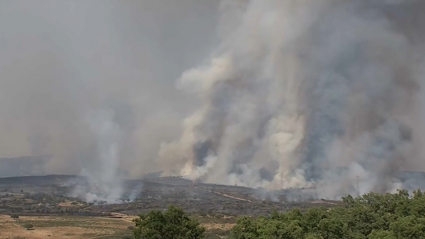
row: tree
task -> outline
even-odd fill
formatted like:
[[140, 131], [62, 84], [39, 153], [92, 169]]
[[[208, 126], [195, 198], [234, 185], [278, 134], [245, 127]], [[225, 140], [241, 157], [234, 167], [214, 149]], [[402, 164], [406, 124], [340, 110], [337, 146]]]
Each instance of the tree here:
[[425, 236], [425, 219], [423, 218], [418, 218], [415, 216], [408, 216], [406, 217], [401, 217], [396, 221], [392, 223], [391, 222], [390, 228], [398, 238], [424, 238]]
[[329, 219], [325, 218], [320, 221], [318, 225], [319, 230], [324, 238], [331, 239], [336, 239], [345, 238], [346, 233], [346, 225], [341, 221], [335, 218]]
[[306, 239], [322, 239], [324, 238], [320, 235], [316, 233], [310, 233], [312, 234], [307, 234], [306, 237]]
[[381, 230], [374, 230], [368, 237], [368, 239], [395, 239], [397, 238], [394, 234], [393, 232]]
[[240, 219], [232, 230], [231, 238], [236, 239], [261, 239], [265, 238], [304, 239], [337, 239], [341, 238], [348, 239], [390, 239], [425, 238], [425, 195], [419, 190], [414, 192], [412, 197], [406, 190], [401, 190], [394, 194], [385, 194], [371, 193], [355, 198], [349, 195], [343, 198], [344, 206], [329, 209], [321, 208], [312, 208], [303, 213], [298, 208], [282, 214], [275, 212], [269, 217], [250, 218], [246, 217]]
[[135, 223], [135, 227], [133, 231], [133, 235], [135, 239], [198, 239], [204, 238], [205, 228], [201, 227], [198, 221], [190, 218], [182, 209], [172, 206], [171, 205], [165, 213], [155, 210], [150, 212], [146, 215], [141, 214], [138, 218], [134, 220]]
[[237, 223], [233, 229], [232, 231], [232, 235], [234, 239], [249, 239], [258, 238], [259, 236], [259, 232], [257, 231], [258, 225], [257, 227], [257, 222], [252, 220], [248, 217], [240, 217], [242, 218], [238, 219]]

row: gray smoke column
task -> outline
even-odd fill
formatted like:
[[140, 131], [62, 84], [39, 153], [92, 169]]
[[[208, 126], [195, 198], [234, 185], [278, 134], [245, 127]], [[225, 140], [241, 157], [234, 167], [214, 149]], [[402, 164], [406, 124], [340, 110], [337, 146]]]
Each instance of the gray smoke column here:
[[425, 2], [418, 0], [397, 1], [277, 0], [254, 0], [250, 1], [222, 1], [220, 34], [222, 42], [213, 55], [205, 64], [184, 72], [177, 84], [180, 89], [197, 93], [202, 103], [200, 108], [184, 120], [182, 136], [178, 140], [162, 144], [159, 154], [166, 174], [180, 174], [206, 182], [268, 187], [272, 189], [296, 187], [319, 187], [320, 196], [334, 197], [357, 192], [356, 179], [358, 178], [361, 192], [373, 191], [386, 192], [404, 186], [398, 181], [399, 171], [413, 168], [420, 169], [424, 127], [423, 123], [424, 101], [422, 87], [424, 83], [424, 35], [423, 24], [425, 18], [419, 9], [424, 9]]
[[[36, 165], [32, 174], [79, 174], [84, 169], [90, 175], [91, 181], [107, 187], [120, 172], [127, 172], [126, 177], [139, 178], [147, 173], [161, 171], [157, 158], [160, 142], [175, 139], [181, 132], [178, 124], [197, 104], [189, 96], [175, 89], [174, 82], [183, 71], [205, 57], [215, 43], [216, 8], [219, 1], [177, 0], [133, 0], [119, 1], [109, 0], [75, 1], [46, 0], [42, 3], [33, 1], [17, 0], [0, 2], [0, 158], [16, 158], [30, 167]], [[10, 173], [15, 171], [11, 164], [6, 164], [1, 171]], [[49, 156], [44, 160], [37, 160], [42, 156]], [[0, 172], [0, 177], [11, 176]]]
[[[124, 194], [123, 181], [123, 175], [119, 173], [120, 164], [120, 160], [125, 143], [125, 139], [131, 138], [131, 134], [134, 130], [134, 125], [131, 108], [125, 104], [118, 104], [116, 103], [107, 105], [89, 116], [87, 120], [94, 135], [96, 140], [95, 148], [96, 150], [94, 163], [83, 169], [81, 174], [86, 177], [89, 185], [89, 192], [86, 191], [84, 195], [78, 195], [85, 198], [88, 202], [96, 200], [99, 201], [105, 201], [108, 203], [118, 203]], [[79, 194], [84, 193], [80, 191]]]

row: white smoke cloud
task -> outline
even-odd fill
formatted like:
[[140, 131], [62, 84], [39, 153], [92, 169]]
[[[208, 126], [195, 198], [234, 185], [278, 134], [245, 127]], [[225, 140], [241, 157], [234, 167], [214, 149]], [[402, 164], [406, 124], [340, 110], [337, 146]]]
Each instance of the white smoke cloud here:
[[[124, 136], [130, 137], [127, 135], [123, 135], [121, 127], [114, 119], [116, 116], [114, 110], [102, 110], [89, 118], [91, 128], [95, 132], [97, 145], [97, 158], [98, 156], [97, 164], [94, 168], [88, 171], [82, 171], [88, 179], [92, 188], [95, 187], [99, 191], [101, 200], [111, 203], [116, 202], [120, 199], [123, 193], [122, 184], [122, 178], [118, 175], [119, 161], [119, 154], [122, 147], [122, 141]], [[92, 199], [87, 198], [89, 202]]]
[[162, 145], [159, 156], [162, 161], [167, 162], [173, 158], [178, 158], [165, 174], [181, 174], [208, 182], [275, 188], [306, 187], [317, 186], [324, 197], [338, 197], [357, 190], [356, 178], [360, 177], [361, 191], [390, 191], [399, 186], [398, 173], [407, 165], [418, 160], [414, 147], [418, 138], [413, 129], [423, 127], [418, 124], [416, 111], [421, 111], [418, 93], [424, 77], [419, 71], [425, 64], [418, 53], [424, 51], [423, 36], [420, 21], [414, 22], [405, 19], [423, 19], [413, 8], [424, 5], [419, 1], [343, 1], [321, 0], [317, 1], [297, 0], [253, 1], [222, 1], [221, 8], [223, 15], [220, 28], [222, 43], [208, 63], [184, 72], [178, 82], [178, 86], [185, 90], [197, 92], [202, 103], [201, 108], [185, 120], [183, 135], [179, 140]]
[[[90, 1], [47, 1], [39, 3], [18, 0], [0, 2], [0, 73], [0, 157], [41, 156], [48, 155], [51, 160], [44, 167], [47, 173], [64, 174], [77, 174], [84, 168], [90, 167], [97, 162], [96, 148], [100, 145], [98, 134], [86, 119], [90, 115], [103, 110], [103, 103], [110, 101], [120, 101], [132, 108], [132, 134], [126, 134], [120, 145], [117, 166], [120, 170], [127, 170], [130, 177], [140, 177], [144, 174], [162, 170], [156, 159], [161, 141], [173, 139], [180, 134], [179, 123], [195, 104], [191, 102], [192, 97], [183, 94], [175, 89], [174, 81], [184, 69], [196, 63], [209, 53], [215, 40], [214, 27], [216, 23], [215, 13], [218, 3], [184, 0], [177, 2], [165, 0], [151, 1], [132, 0], [123, 2], [98, 0]], [[204, 17], [195, 21], [199, 13]]]
[[[425, 32], [420, 24], [425, 21], [422, 10], [425, 5], [421, 0], [358, 1], [354, 0], [234, 0], [212, 1], [183, 0], [129, 1], [46, 1], [42, 4], [17, 0], [0, 2], [0, 73], [0, 157], [15, 157], [29, 155], [48, 155], [50, 160], [43, 170], [49, 173], [83, 174], [96, 191], [89, 200], [99, 197], [113, 201], [123, 194], [122, 178], [139, 177], [146, 173], [161, 171], [166, 175], [184, 175], [201, 181], [277, 189], [295, 187], [317, 187], [324, 197], [337, 197], [356, 190], [358, 177], [360, 191], [390, 191], [399, 186], [398, 175], [401, 170], [425, 170], [422, 158], [425, 129], [422, 124], [425, 110], [424, 77]], [[210, 48], [220, 41], [212, 55]], [[212, 56], [199, 65], [205, 55]]]
[[[64, 1], [48, 0], [42, 3], [19, 0], [0, 2], [0, 153], [0, 158], [10, 158], [26, 156], [34, 161], [36, 174], [78, 174], [87, 178], [91, 187], [76, 187], [76, 193], [82, 197], [88, 192], [93, 194], [90, 199], [114, 201], [121, 195], [127, 195], [121, 181], [126, 178], [139, 178], [148, 173], [161, 171], [161, 166], [156, 159], [161, 141], [174, 139], [180, 134], [179, 123], [194, 106], [192, 98], [176, 90], [174, 82], [183, 71], [200, 60], [210, 52], [216, 40], [215, 32], [217, 1], [200, 2], [196, 0], [169, 1], [165, 0], [146, 1], [134, 0], [120, 2], [107, 0], [81, 1]], [[11, 167], [2, 163], [2, 171], [14, 171], [3, 167]], [[46, 160], [34, 160], [47, 155]], [[6, 176], [21, 175], [15, 172]], [[130, 196], [138, 194], [136, 189]]]

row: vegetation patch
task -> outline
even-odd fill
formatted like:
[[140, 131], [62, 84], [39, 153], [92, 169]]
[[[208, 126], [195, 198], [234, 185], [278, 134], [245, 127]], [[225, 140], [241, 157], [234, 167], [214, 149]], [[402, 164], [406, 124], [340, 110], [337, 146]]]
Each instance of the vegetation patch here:
[[402, 190], [395, 194], [384, 194], [371, 193], [355, 198], [348, 196], [342, 199], [346, 205], [330, 209], [322, 208], [313, 208], [309, 209], [304, 213], [297, 209], [292, 210], [286, 213], [273, 213], [271, 216], [255, 218], [249, 217], [241, 217], [231, 232], [231, 239], [263, 238], [312, 239], [392, 239], [425, 238], [425, 195], [420, 191], [415, 191], [413, 197], [410, 197], [407, 191]]

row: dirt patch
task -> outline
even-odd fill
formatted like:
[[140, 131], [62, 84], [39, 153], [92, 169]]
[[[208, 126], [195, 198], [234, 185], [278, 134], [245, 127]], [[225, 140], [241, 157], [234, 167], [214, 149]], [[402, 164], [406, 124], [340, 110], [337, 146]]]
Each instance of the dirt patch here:
[[71, 201], [64, 201], [66, 202], [62, 202], [58, 204], [59, 206], [64, 207], [75, 207], [82, 206], [82, 204], [80, 203], [75, 202]]
[[[237, 197], [223, 193], [211, 191], [211, 193], [213, 193], [224, 197], [233, 199], [241, 201], [245, 201], [251, 203], [252, 201], [250, 200], [238, 197]], [[196, 187], [194, 187], [195, 189], [200, 190], [205, 192], [209, 192], [209, 191]]]
[[[137, 217], [119, 213], [113, 213], [118, 218], [98, 217], [70, 216], [21, 216], [17, 219], [13, 219], [8, 215], [0, 215], [0, 239], [22, 238], [31, 239], [51, 238], [66, 239], [89, 239], [93, 238], [102, 239], [111, 239], [115, 238], [119, 239], [126, 235], [131, 235], [131, 231], [127, 227], [135, 225], [132, 220]], [[202, 217], [201, 225], [206, 228], [207, 234], [218, 235], [229, 233], [235, 224], [234, 222], [228, 222], [228, 218], [220, 217], [222, 218], [208, 217]], [[35, 230], [28, 230], [23, 227], [27, 224], [32, 224]]]

